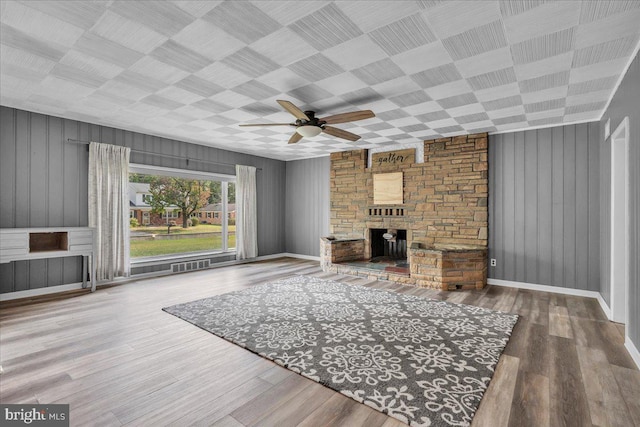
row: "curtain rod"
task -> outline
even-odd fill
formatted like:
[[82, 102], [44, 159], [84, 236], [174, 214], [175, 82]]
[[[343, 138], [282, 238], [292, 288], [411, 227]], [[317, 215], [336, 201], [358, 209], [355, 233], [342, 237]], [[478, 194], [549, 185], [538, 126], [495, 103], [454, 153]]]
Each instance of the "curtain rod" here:
[[[149, 152], [140, 150], [131, 149], [131, 152], [136, 153], [149, 155], [170, 158], [182, 160], [186, 160], [188, 166], [190, 161], [195, 162], [212, 164], [226, 166], [234, 167], [237, 165], [233, 164], [213, 161], [206, 160], [196, 159], [166, 154]], [[69, 138], [68, 137], [66, 142], [81, 145], [89, 145], [91, 141], [86, 141]], [[256, 169], [262, 171], [262, 168], [256, 167]]]

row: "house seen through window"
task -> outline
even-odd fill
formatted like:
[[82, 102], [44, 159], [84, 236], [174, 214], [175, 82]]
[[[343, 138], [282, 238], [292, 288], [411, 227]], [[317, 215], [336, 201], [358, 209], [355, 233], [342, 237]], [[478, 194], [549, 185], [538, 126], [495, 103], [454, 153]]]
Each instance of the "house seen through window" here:
[[212, 179], [200, 179], [170, 175], [131, 173], [129, 180], [130, 235], [130, 255], [133, 260], [151, 257], [169, 256], [173, 254], [209, 253], [226, 251], [235, 249], [235, 182]]

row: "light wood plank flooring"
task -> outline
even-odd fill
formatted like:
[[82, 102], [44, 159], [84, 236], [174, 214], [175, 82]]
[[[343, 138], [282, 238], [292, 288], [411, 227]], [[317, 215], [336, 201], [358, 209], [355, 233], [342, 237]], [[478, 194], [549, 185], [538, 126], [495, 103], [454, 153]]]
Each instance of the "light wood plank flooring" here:
[[322, 272], [316, 262], [285, 258], [276, 260], [143, 280], [122, 285], [99, 288], [96, 293], [72, 292], [26, 301], [7, 302], [0, 305], [0, 357], [5, 373], [0, 376], [0, 396], [2, 403], [66, 403], [71, 405], [71, 425], [94, 425], [335, 426], [396, 426], [404, 424], [161, 311], [162, 307], [236, 290], [295, 274], [303, 274], [506, 311], [521, 315], [475, 418], [473, 426], [640, 426], [640, 374], [624, 347], [621, 326], [607, 321], [594, 299], [490, 286], [481, 291], [441, 292]]

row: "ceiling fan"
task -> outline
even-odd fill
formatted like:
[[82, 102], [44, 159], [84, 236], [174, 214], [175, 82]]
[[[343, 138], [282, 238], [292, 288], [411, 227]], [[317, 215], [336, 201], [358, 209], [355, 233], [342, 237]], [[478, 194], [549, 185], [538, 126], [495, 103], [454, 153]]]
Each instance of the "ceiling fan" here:
[[288, 100], [276, 100], [282, 107], [296, 118], [295, 123], [244, 124], [239, 126], [292, 126], [296, 127], [296, 131], [290, 138], [288, 142], [290, 144], [296, 143], [304, 137], [313, 137], [318, 135], [323, 132], [332, 136], [349, 140], [350, 141], [357, 141], [361, 137], [350, 132], [331, 126], [326, 125], [350, 122], [375, 117], [375, 114], [370, 110], [366, 110], [343, 113], [321, 118], [317, 118], [314, 111], [303, 111]]

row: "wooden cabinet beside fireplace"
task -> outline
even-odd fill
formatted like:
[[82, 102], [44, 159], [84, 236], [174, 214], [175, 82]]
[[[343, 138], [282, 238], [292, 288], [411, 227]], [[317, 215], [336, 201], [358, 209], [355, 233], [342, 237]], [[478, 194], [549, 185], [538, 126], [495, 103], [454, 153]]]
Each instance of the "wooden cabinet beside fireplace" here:
[[8, 263], [13, 261], [43, 259], [64, 257], [83, 256], [83, 273], [82, 278], [83, 288], [87, 287], [87, 273], [89, 273], [91, 291], [95, 291], [95, 264], [94, 260], [95, 248], [95, 229], [88, 227], [44, 227], [40, 228], [6, 228], [0, 229], [0, 263]]

